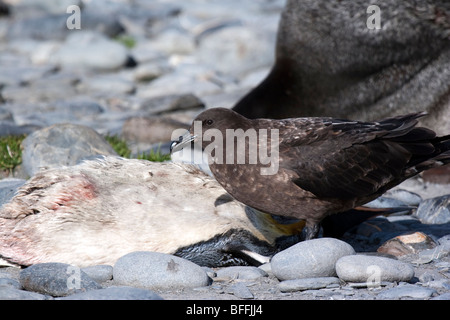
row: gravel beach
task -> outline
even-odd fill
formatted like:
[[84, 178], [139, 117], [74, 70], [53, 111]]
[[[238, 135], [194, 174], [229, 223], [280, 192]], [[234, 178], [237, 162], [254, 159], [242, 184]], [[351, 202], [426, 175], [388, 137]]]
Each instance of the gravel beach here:
[[[41, 170], [75, 165], [84, 159], [118, 155], [104, 139], [104, 135], [118, 135], [126, 140], [134, 155], [152, 150], [168, 153], [173, 130], [187, 128], [195, 116], [207, 108], [233, 106], [242, 96], [261, 82], [273, 65], [278, 22], [285, 0], [231, 1], [188, 1], [102, 0], [90, 1], [10, 0], [1, 2], [0, 21], [0, 136], [27, 134], [23, 143], [22, 164], [12, 171], [3, 172], [0, 182], [0, 205], [7, 203], [19, 188]], [[350, 230], [340, 239], [320, 238], [299, 243], [274, 255], [269, 262], [258, 266], [203, 267], [175, 255], [146, 251], [131, 252], [118, 259], [114, 265], [95, 265], [82, 268], [57, 261], [36, 264], [26, 268], [0, 267], [0, 300], [229, 300], [253, 301], [258, 300], [450, 300], [450, 183], [433, 183], [417, 176], [387, 192], [376, 205], [413, 207], [408, 213], [373, 218]], [[80, 9], [80, 29], [68, 27], [77, 21], [76, 11], [66, 11], [70, 5]]]

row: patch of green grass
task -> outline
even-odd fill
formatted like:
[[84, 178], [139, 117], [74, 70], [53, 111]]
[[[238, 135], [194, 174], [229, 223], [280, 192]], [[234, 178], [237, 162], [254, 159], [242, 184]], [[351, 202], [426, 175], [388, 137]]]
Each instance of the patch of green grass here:
[[[131, 158], [131, 151], [128, 146], [125, 140], [121, 138], [116, 135], [106, 135], [105, 138], [110, 144], [119, 156], [126, 158]], [[142, 153], [138, 154], [137, 159], [146, 160], [156, 162], [161, 162], [172, 159], [171, 158], [170, 154], [162, 154], [159, 149], [156, 152], [152, 150], [148, 153]]]
[[[12, 173], [15, 168], [22, 163], [22, 148], [21, 144], [27, 135], [18, 135], [16, 136], [0, 136], [0, 171], [5, 172]], [[117, 153], [120, 157], [131, 158], [131, 151], [128, 147], [126, 141], [115, 135], [108, 135], [104, 137]], [[142, 159], [150, 161], [159, 162], [170, 160], [170, 154], [162, 154], [158, 149], [155, 153], [153, 149], [149, 154], [142, 153], [137, 156], [138, 159]]]
[[132, 49], [136, 44], [136, 40], [132, 37], [128, 35], [123, 35], [113, 38], [117, 41], [122, 44], [126, 47], [130, 49]]
[[171, 159], [171, 158], [170, 154], [163, 154], [161, 153], [159, 147], [158, 150], [156, 152], [153, 150], [150, 151], [150, 153], [144, 154], [146, 153], [142, 153], [138, 155], [137, 159], [141, 159], [156, 162], [161, 162], [166, 161]]
[[12, 172], [17, 166], [21, 164], [22, 160], [22, 153], [21, 142], [25, 139], [26, 135], [20, 135], [16, 136], [4, 136], [0, 137], [0, 170]]
[[128, 147], [126, 141], [122, 139], [116, 135], [107, 135], [106, 134], [105, 139], [112, 147], [120, 157], [129, 158], [130, 158], [131, 152], [131, 151]]

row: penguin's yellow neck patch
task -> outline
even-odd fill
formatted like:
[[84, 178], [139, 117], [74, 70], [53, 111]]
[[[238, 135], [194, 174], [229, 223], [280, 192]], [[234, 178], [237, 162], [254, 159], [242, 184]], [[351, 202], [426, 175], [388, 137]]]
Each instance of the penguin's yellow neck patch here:
[[270, 243], [273, 243], [278, 237], [295, 235], [301, 233], [305, 225], [305, 221], [301, 220], [294, 223], [288, 224], [284, 224], [277, 221], [270, 214], [259, 212], [259, 230], [261, 234], [260, 239], [264, 239]]

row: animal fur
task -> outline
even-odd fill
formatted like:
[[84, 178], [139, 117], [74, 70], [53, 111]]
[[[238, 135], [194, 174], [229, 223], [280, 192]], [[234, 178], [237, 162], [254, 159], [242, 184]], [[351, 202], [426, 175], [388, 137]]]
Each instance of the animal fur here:
[[[439, 136], [450, 132], [450, 6], [448, 0], [411, 0], [399, 1], [393, 0], [373, 2], [362, 0], [344, 0], [340, 1], [318, 0], [288, 0], [281, 17], [277, 38], [276, 61], [269, 76], [235, 105], [234, 110], [249, 118], [281, 118], [315, 116], [326, 116], [369, 121], [413, 112], [426, 111], [431, 115], [422, 121], [422, 125], [434, 128]], [[373, 3], [380, 7], [380, 19], [381, 29], [369, 29], [366, 24], [371, 15], [366, 9]]]

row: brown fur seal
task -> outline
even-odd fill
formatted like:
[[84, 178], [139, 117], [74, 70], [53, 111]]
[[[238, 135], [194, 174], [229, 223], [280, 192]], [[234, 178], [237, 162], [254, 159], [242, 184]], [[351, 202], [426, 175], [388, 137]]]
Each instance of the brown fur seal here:
[[441, 135], [450, 132], [450, 8], [448, 0], [430, 0], [384, 1], [378, 4], [380, 11], [380, 29], [368, 29], [367, 22], [373, 13], [367, 11], [370, 4], [364, 0], [329, 1], [325, 0], [288, 0], [280, 20], [276, 49], [276, 61], [268, 77], [234, 106], [234, 110], [249, 118], [280, 118], [311, 116], [328, 116], [369, 121], [396, 115], [427, 110], [431, 115], [422, 121], [424, 125], [432, 127]]

